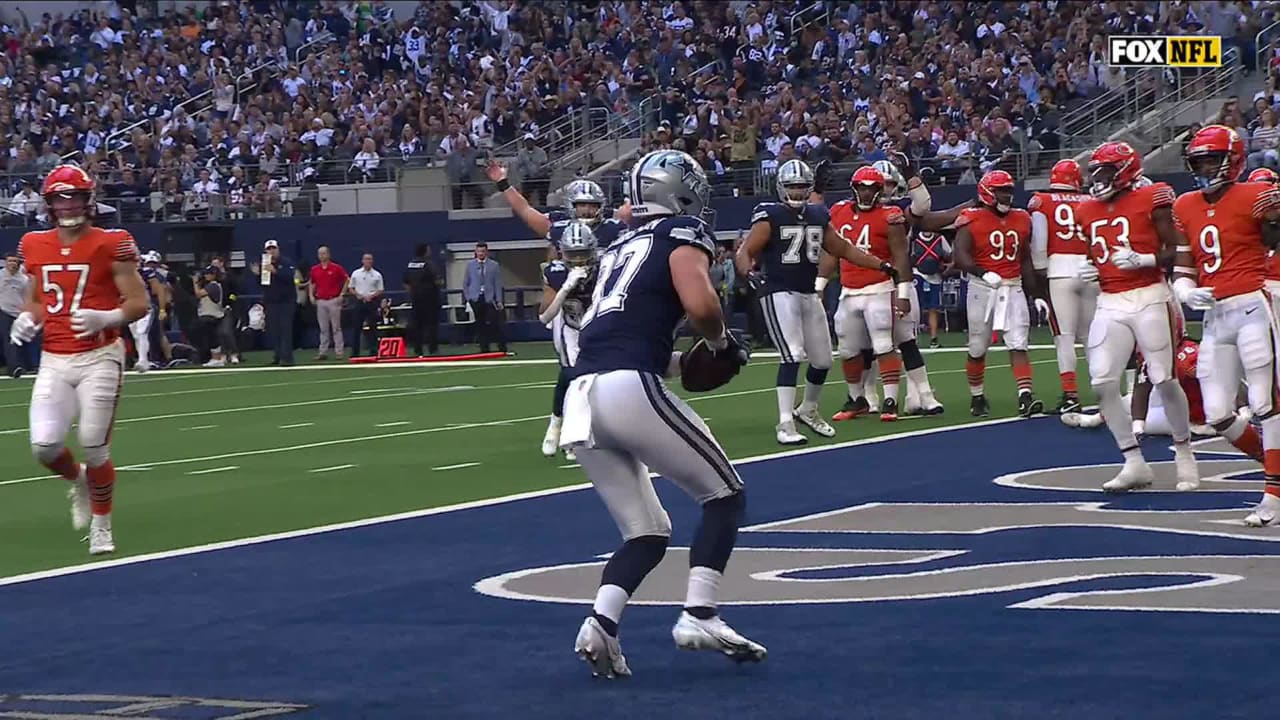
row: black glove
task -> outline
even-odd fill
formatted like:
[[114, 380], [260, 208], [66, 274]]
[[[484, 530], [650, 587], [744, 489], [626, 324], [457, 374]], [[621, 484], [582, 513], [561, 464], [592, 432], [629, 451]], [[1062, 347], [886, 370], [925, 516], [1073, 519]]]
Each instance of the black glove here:
[[814, 166], [814, 192], [821, 194], [825, 193], [830, 183], [830, 179], [832, 171], [831, 163], [827, 160], [822, 160]]
[[754, 291], [759, 291], [763, 289], [766, 283], [765, 275], [761, 272], [757, 271], [753, 271], [747, 274], [747, 281], [750, 288]]
[[747, 365], [750, 358], [750, 349], [740, 336], [733, 330], [727, 330], [726, 335], [728, 345], [723, 349], [716, 352], [716, 355], [730, 358], [740, 367]]
[[899, 279], [898, 271], [896, 269], [890, 262], [881, 262], [879, 270], [887, 275], [896, 283]]

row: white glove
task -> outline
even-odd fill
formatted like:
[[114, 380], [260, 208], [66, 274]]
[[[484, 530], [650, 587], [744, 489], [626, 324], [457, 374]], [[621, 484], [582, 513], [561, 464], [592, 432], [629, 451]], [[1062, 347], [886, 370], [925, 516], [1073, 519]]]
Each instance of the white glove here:
[[1085, 282], [1094, 282], [1098, 280], [1099, 274], [1097, 266], [1091, 260], [1087, 258], [1082, 258], [1080, 267], [1078, 273], [1078, 277]]
[[1118, 247], [1113, 250], [1112, 255], [1112, 264], [1118, 268], [1124, 270], [1134, 270], [1143, 268], [1154, 267], [1156, 263], [1155, 255], [1146, 253], [1138, 253], [1127, 247]]
[[1041, 298], [1034, 298], [1034, 305], [1039, 319], [1046, 321], [1050, 314], [1050, 307], [1047, 301]]
[[12, 324], [10, 336], [10, 342], [16, 345], [22, 345], [33, 341], [41, 329], [42, 324], [36, 322], [33, 315], [27, 311], [22, 311]]
[[564, 288], [572, 289], [578, 286], [587, 276], [588, 272], [586, 268], [578, 266], [574, 266], [569, 272], [563, 285]]
[[118, 308], [111, 310], [78, 309], [71, 314], [71, 329], [76, 333], [75, 338], [80, 339], [89, 337], [109, 328], [117, 327], [123, 324], [123, 311]]
[[988, 271], [982, 275], [982, 281], [988, 285], [995, 287], [1000, 285], [1003, 279], [999, 274], [991, 271]]
[[1210, 309], [1214, 304], [1215, 300], [1211, 289], [1199, 287], [1188, 277], [1179, 277], [1173, 282], [1174, 297], [1181, 303], [1186, 305], [1192, 309], [1202, 311]]

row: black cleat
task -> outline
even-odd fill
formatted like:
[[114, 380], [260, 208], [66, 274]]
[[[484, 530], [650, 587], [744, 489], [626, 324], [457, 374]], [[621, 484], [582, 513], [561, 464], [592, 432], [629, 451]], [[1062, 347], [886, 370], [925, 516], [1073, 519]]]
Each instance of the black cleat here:
[[1018, 403], [1018, 411], [1020, 416], [1024, 418], [1028, 418], [1034, 415], [1043, 413], [1043, 402], [1037, 399], [1029, 391], [1025, 391], [1019, 394]]
[[1053, 413], [1059, 415], [1069, 413], [1080, 412], [1081, 406], [1077, 395], [1073, 393], [1064, 393]]
[[977, 417], [987, 417], [989, 414], [989, 406], [985, 395], [972, 396], [970, 411], [972, 416]]
[[936, 338], [932, 338], [929, 345], [930, 349], [936, 349], [941, 347], [940, 341]]
[[892, 422], [898, 420], [898, 406], [895, 398], [889, 397], [885, 397], [881, 403], [880, 408], [880, 420], [883, 422]]
[[861, 396], [855, 399], [848, 398], [840, 411], [833, 415], [833, 421], [841, 421], [850, 420], [863, 415], [869, 414], [870, 410], [870, 406], [868, 400]]

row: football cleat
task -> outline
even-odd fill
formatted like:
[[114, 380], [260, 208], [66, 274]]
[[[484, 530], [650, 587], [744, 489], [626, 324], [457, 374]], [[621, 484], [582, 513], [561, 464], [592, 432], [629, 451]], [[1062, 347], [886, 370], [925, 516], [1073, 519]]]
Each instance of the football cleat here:
[[835, 429], [820, 416], [818, 408], [815, 406], [806, 410], [802, 408], [797, 409], [795, 413], [795, 418], [808, 427], [814, 432], [820, 436], [829, 438], [834, 437], [836, 433]]
[[843, 421], [850, 420], [869, 413], [870, 407], [866, 398], [861, 396], [855, 399], [849, 397], [840, 411], [833, 415], [833, 421]]
[[971, 398], [971, 405], [970, 412], [973, 417], [987, 417], [990, 412], [989, 405], [984, 395], [976, 395]]
[[80, 530], [89, 527], [91, 520], [91, 505], [85, 465], [81, 463], [78, 476], [72, 483], [67, 495], [71, 503], [71, 512], [73, 528]]
[[541, 447], [541, 452], [546, 457], [554, 457], [559, 449], [559, 443], [561, 428], [561, 419], [553, 415], [550, 420]]
[[1198, 489], [1201, 482], [1197, 464], [1189, 443], [1175, 444], [1176, 490], [1180, 492], [1190, 492]]
[[761, 662], [767, 657], [767, 651], [765, 647], [746, 638], [734, 630], [718, 616], [707, 619], [699, 619], [686, 612], [682, 612], [672, 631], [673, 638], [677, 647], [683, 650], [708, 650], [722, 652], [736, 662]]
[[1150, 486], [1154, 479], [1154, 474], [1144, 458], [1126, 459], [1124, 466], [1115, 478], [1103, 484], [1103, 491], [1110, 493], [1124, 493], [1134, 490], [1142, 489]]
[[897, 402], [895, 398], [887, 397], [881, 402], [880, 417], [881, 422], [895, 422], [898, 418], [898, 413]]
[[146, 373], [151, 368], [151, 364], [147, 361], [143, 360], [139, 360], [135, 365], [133, 369], [140, 374]]
[[630, 676], [631, 672], [622, 653], [618, 639], [608, 634], [594, 617], [586, 617], [577, 636], [574, 649], [576, 654], [591, 667], [593, 677], [617, 678]]
[[1018, 411], [1020, 416], [1024, 418], [1029, 418], [1034, 415], [1039, 414], [1043, 412], [1043, 402], [1037, 399], [1028, 391], [1024, 391], [1019, 394], [1018, 403]]
[[1260, 503], [1244, 519], [1245, 524], [1252, 527], [1261, 527], [1273, 525], [1280, 516], [1280, 498], [1268, 493], [1264, 495]]
[[1053, 413], [1058, 415], [1062, 415], [1068, 413], [1079, 413], [1082, 408], [1077, 395], [1073, 393], [1064, 393], [1061, 398]]
[[564, 453], [565, 459], [569, 462], [577, 462], [576, 454], [572, 448], [565, 448]]
[[940, 342], [937, 338], [933, 338], [930, 342], [929, 349], [937, 349], [942, 347]]
[[95, 515], [92, 520], [88, 538], [90, 555], [96, 555], [114, 553], [116, 549], [113, 538], [110, 515]]
[[808, 443], [808, 438], [797, 432], [794, 421], [793, 420], [780, 423], [775, 427], [777, 441], [780, 445], [802, 445]]

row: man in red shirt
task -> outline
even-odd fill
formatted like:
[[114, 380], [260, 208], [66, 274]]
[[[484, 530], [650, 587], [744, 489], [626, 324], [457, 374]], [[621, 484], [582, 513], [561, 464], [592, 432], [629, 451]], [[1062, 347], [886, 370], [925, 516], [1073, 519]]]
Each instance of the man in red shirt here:
[[318, 264], [311, 266], [309, 278], [309, 292], [312, 303], [316, 305], [320, 339], [317, 360], [327, 359], [327, 355], [331, 342], [334, 348], [336, 357], [341, 360], [345, 357], [345, 346], [343, 330], [341, 324], [342, 304], [349, 282], [349, 275], [341, 265], [331, 261], [329, 247], [322, 245], [317, 250]]

